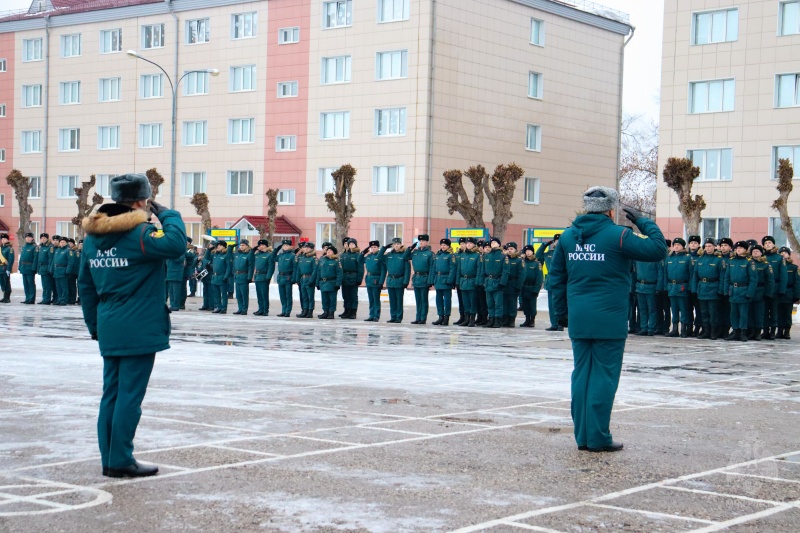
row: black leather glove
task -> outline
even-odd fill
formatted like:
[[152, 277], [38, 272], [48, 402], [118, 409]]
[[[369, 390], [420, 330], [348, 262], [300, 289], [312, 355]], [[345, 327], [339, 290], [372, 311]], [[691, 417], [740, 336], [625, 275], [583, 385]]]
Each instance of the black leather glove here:
[[555, 242], [554, 240], [550, 240], [545, 243], [546, 248], [547, 247], [549, 247]]
[[93, 340], [97, 341], [98, 339], [97, 333], [92, 333], [91, 336], [91, 340]]
[[635, 209], [627, 207], [622, 210], [626, 213], [626, 218], [636, 225], [637, 220], [638, 220], [644, 216], [641, 213]]
[[167, 208], [161, 204], [151, 200], [150, 203], [150, 210], [153, 215], [160, 219], [160, 214], [164, 212]]
[[557, 320], [557, 325], [560, 327], [567, 328], [568, 326], [568, 318], [566, 317], [559, 317]]
[[414, 242], [410, 247], [411, 250], [415, 249], [418, 245], [418, 242]]

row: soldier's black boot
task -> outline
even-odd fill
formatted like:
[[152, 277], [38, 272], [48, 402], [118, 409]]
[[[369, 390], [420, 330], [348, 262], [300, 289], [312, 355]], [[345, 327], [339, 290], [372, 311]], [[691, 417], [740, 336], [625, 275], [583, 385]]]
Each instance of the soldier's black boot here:
[[791, 339], [790, 332], [791, 327], [788, 327], [784, 329], [783, 336], [782, 338], [788, 340], [790, 340]]
[[697, 336], [698, 339], [709, 339], [710, 337], [709, 327], [703, 326], [702, 325], [700, 332]]
[[680, 335], [679, 333], [680, 338], [688, 338], [690, 335], [690, 327], [685, 325], [681, 324], [680, 331]]
[[10, 303], [10, 297], [11, 291], [4, 291], [4, 296], [2, 300], [0, 300], [0, 303]]
[[489, 317], [486, 322], [482, 327], [486, 328], [490, 328], [493, 327], [495, 318]]
[[749, 330], [743, 329], [738, 331], [740, 332], [739, 338], [738, 340], [742, 342], [747, 342], [748, 340], [748, 336], [747, 331]]
[[531, 318], [530, 316], [526, 315], [525, 316], [525, 321], [518, 326], [521, 327], [530, 327], [529, 325]]
[[454, 323], [454, 325], [459, 326], [461, 326], [465, 320], [466, 316], [465, 314], [461, 314], [458, 321]]
[[485, 325], [488, 319], [487, 319], [486, 315], [480, 314], [479, 314], [477, 319], [476, 322], [476, 326], [481, 326]]
[[510, 328], [514, 328], [516, 320], [514, 316], [510, 315], [506, 317], [505, 326], [506, 327]]
[[443, 318], [442, 324], [440, 325], [447, 326], [449, 325], [449, 315], [445, 315]]
[[432, 322], [432, 325], [437, 325], [435, 326], [441, 325], [443, 324], [444, 316], [440, 315], [438, 315], [438, 319], [436, 321]]
[[725, 340], [728, 341], [733, 341], [738, 340], [739, 336], [739, 330], [737, 329], [733, 329], [731, 333], [727, 336]]
[[673, 322], [672, 326], [672, 330], [665, 336], [674, 338], [679, 337], [679, 325], [677, 322]]
[[502, 317], [496, 317], [493, 322], [491, 328], [495, 329], [497, 328], [501, 328], [504, 326], [505, 322], [505, 317], [501, 316]]
[[769, 330], [768, 337], [767, 335], [768, 340], [775, 340], [777, 336], [776, 335], [776, 328], [774, 327], [770, 327]]
[[753, 340], [755, 335], [755, 333], [754, 328], [748, 328], [745, 330], [743, 330], [748, 340]]
[[710, 329], [710, 339], [713, 340], [717, 340], [719, 337], [720, 330], [719, 326], [712, 326]]
[[467, 325], [469, 327], [475, 327], [476, 325], [476, 315], [477, 314], [473, 313], [469, 315], [469, 321]]
[[319, 315], [318, 316], [319, 319], [327, 319], [328, 317], [328, 311], [323, 311], [323, 313]]
[[463, 317], [463, 321], [461, 321], [461, 317], [460, 316], [459, 322], [453, 324], [462, 327], [466, 327], [469, 325], [469, 321], [470, 315], [468, 314], [464, 314]]
[[301, 312], [301, 313], [294, 315], [298, 318], [305, 318], [307, 311], [306, 309], [302, 309]]
[[760, 328], [756, 328], [753, 335], [752, 340], [757, 341], [761, 341], [762, 339], [762, 329]]

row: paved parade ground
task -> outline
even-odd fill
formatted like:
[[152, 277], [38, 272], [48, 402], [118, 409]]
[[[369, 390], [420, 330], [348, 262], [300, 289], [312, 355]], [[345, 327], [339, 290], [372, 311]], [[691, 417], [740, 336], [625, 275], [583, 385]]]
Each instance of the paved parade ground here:
[[[540, 316], [535, 330], [414, 326], [410, 309], [401, 325], [337, 319], [330, 321], [212, 315], [195, 311], [200, 299], [189, 299], [190, 310], [173, 314], [173, 349], [158, 356], [135, 445], [137, 459], [161, 466], [158, 477], [123, 480], [102, 477], [95, 430], [102, 366], [96, 343], [89, 339], [78, 307], [22, 306], [16, 291], [11, 304], [0, 307], [4, 327], [0, 355], [0, 532], [309, 531], [313, 532], [552, 531], [797, 531], [800, 511], [800, 352], [797, 340], [741, 343], [649, 337], [631, 337], [611, 428], [626, 450], [611, 455], [577, 451], [572, 435], [569, 409], [570, 345], [565, 332], [545, 333], [546, 316]], [[130, 345], [137, 343], [136, 325], [131, 323]]]

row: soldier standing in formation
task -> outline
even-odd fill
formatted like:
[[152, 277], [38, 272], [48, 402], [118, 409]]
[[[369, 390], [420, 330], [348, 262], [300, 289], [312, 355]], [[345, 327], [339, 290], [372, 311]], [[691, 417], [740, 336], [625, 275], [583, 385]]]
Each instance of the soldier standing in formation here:
[[521, 290], [520, 297], [523, 310], [526, 320], [519, 326], [532, 328], [535, 327], [535, 320], [537, 313], [537, 299], [543, 283], [543, 275], [540, 263], [536, 260], [533, 245], [527, 245], [523, 248], [524, 254], [524, 279]]
[[179, 255], [179, 256], [167, 259], [166, 262], [166, 278], [167, 295], [169, 302], [169, 310], [175, 312], [181, 310], [181, 286], [183, 282], [183, 277], [185, 266], [185, 255]]
[[68, 302], [69, 292], [67, 273], [67, 269], [69, 262], [69, 257], [70, 251], [68, 247], [68, 238], [61, 236], [59, 242], [59, 246], [55, 251], [53, 263], [53, 271], [57, 289], [57, 301], [56, 305], [61, 306], [66, 306]]
[[203, 303], [199, 310], [204, 311], [213, 311], [215, 307], [215, 303], [214, 290], [211, 283], [213, 277], [212, 270], [213, 251], [217, 245], [212, 241], [207, 244], [200, 261], [200, 273], [206, 272], [201, 279], [203, 294]]
[[[466, 325], [465, 322], [468, 323], [468, 313], [466, 309], [465, 302], [460, 288], [457, 283], [456, 287], [457, 301], [459, 314], [459, 318], [453, 325], [462, 326]], [[457, 257], [464, 253], [466, 244], [469, 238], [460, 237], [458, 241], [458, 249], [456, 253]]]
[[663, 262], [652, 262], [636, 261], [635, 265], [634, 276], [639, 312], [640, 326], [637, 335], [650, 336], [656, 335], [658, 326], [657, 294], [664, 286], [664, 273]]
[[338, 251], [332, 244], [318, 262], [315, 279], [317, 287], [321, 292], [321, 296], [323, 313], [317, 316], [320, 319], [334, 319], [337, 302], [337, 295], [343, 279], [343, 272], [338, 255]]
[[54, 244], [51, 242], [47, 233], [42, 233], [40, 236], [40, 244], [38, 248], [37, 271], [41, 277], [42, 291], [42, 300], [37, 304], [44, 305], [51, 305], [53, 302], [53, 295], [54, 279], [52, 275], [52, 261], [54, 256], [55, 248]]
[[508, 276], [508, 260], [501, 248], [501, 242], [499, 238], [493, 237], [490, 241], [491, 251], [484, 255], [482, 267], [480, 274], [479, 283], [484, 286], [486, 293], [489, 318], [487, 324], [483, 327], [492, 328], [499, 328], [503, 326], [504, 300], [504, 291]]
[[343, 270], [343, 280], [341, 288], [343, 303], [343, 313], [339, 315], [340, 318], [349, 319], [354, 319], [357, 317], [358, 305], [358, 289], [364, 277], [364, 254], [362, 254], [356, 239], [352, 238], [344, 238], [343, 251], [339, 255], [341, 266]]
[[296, 257], [294, 271], [294, 282], [298, 285], [301, 307], [301, 313], [295, 315], [299, 318], [313, 318], [313, 312], [315, 308], [315, 296], [316, 278], [318, 266], [314, 243], [307, 242], [300, 245], [300, 252]]
[[687, 338], [693, 320], [689, 318], [690, 310], [689, 294], [692, 269], [692, 258], [685, 249], [685, 241], [681, 238], [676, 238], [672, 240], [673, 251], [665, 261], [665, 281], [670, 299], [673, 330], [666, 336]]
[[293, 304], [292, 287], [292, 283], [294, 278], [295, 260], [295, 256], [292, 251], [292, 241], [287, 239], [282, 241], [280, 248], [274, 257], [277, 264], [277, 277], [279, 294], [282, 310], [277, 316], [282, 317], [289, 317], [291, 313]]
[[[477, 276], [475, 283], [476, 288], [475, 293], [475, 302], [474, 306], [476, 310], [478, 317], [476, 321], [476, 326], [484, 326], [488, 324], [489, 313], [488, 302], [485, 287], [481, 278]], [[479, 257], [479, 272], [482, 272], [486, 255], [492, 250], [489, 242], [481, 240], [477, 242], [477, 250]]]
[[23, 279], [23, 285], [25, 297], [23, 304], [35, 304], [36, 292], [35, 276], [38, 264], [39, 247], [34, 243], [34, 233], [25, 233], [25, 243], [20, 250], [19, 266], [18, 267]]
[[429, 290], [432, 284], [432, 275], [434, 259], [434, 255], [429, 245], [429, 235], [418, 235], [418, 242], [413, 245], [410, 250], [411, 267], [413, 268], [413, 275], [411, 279], [414, 292], [416, 308], [416, 319], [410, 323], [414, 324], [426, 324], [429, 307]]
[[15, 254], [8, 235], [4, 233], [0, 237], [0, 289], [3, 293], [3, 297], [0, 301], [0, 303], [10, 303], [11, 288], [10, 277], [12, 271], [15, 258]]
[[544, 281], [544, 287], [548, 293], [548, 307], [550, 310], [550, 327], [545, 331], [564, 331], [556, 322], [556, 318], [552, 312], [553, 306], [552, 295], [549, 282], [549, 274], [552, 258], [558, 244], [561, 234], [555, 234], [553, 239], [540, 246], [536, 252], [535, 257], [539, 263], [543, 265], [547, 271]]
[[757, 277], [757, 284], [755, 294], [751, 299], [749, 312], [750, 314], [748, 321], [749, 327], [747, 334], [749, 340], [754, 340], [758, 341], [762, 340], [761, 332], [765, 319], [765, 298], [771, 298], [775, 291], [775, 277], [771, 265], [764, 255], [764, 248], [757, 244], [751, 247], [751, 257], [756, 269]]
[[754, 263], [747, 258], [748, 242], [740, 241], [735, 244], [735, 255], [728, 262], [725, 270], [724, 289], [729, 296], [729, 300], [731, 311], [731, 325], [733, 330], [726, 340], [733, 341], [747, 341], [747, 331], [749, 320], [749, 305], [756, 292], [758, 279]]
[[[700, 315], [700, 310], [699, 301], [696, 293], [689, 290], [688, 303], [689, 306], [687, 315], [689, 322], [687, 330], [687, 336], [695, 336], [699, 333], [700, 325], [699, 319]], [[701, 239], [699, 235], [692, 235], [688, 237], [687, 251], [691, 262], [692, 270], [700, 254]], [[695, 317], [699, 317], [696, 322]]]
[[184, 289], [184, 304], [187, 297], [195, 297], [196, 295], [197, 281], [196, 274], [198, 262], [198, 255], [197, 250], [193, 244], [192, 238], [187, 236], [187, 265], [184, 276], [188, 285], [188, 289]]
[[375, 322], [379, 321], [381, 312], [381, 300], [380, 302], [381, 291], [385, 282], [387, 273], [386, 266], [385, 248], [381, 250], [379, 241], [369, 241], [369, 247], [366, 252], [364, 261], [366, 273], [365, 282], [369, 303], [369, 317], [364, 321]]
[[774, 289], [773, 293], [765, 297], [764, 301], [765, 307], [765, 315], [763, 325], [764, 337], [770, 340], [775, 340], [778, 326], [778, 308], [780, 300], [785, 296], [788, 281], [787, 277], [786, 262], [775, 245], [775, 239], [771, 236], [766, 236], [762, 238], [762, 245], [764, 249], [764, 256], [772, 269], [774, 277]]
[[[408, 285], [410, 280], [410, 252], [403, 244], [401, 238], [394, 238], [391, 245], [391, 249], [386, 255], [386, 259], [387, 277], [386, 284], [390, 302], [390, 318], [389, 323], [401, 323], [403, 318], [403, 302], [405, 289]], [[381, 249], [381, 254], [385, 253], [387, 246]]]
[[[458, 266], [456, 255], [452, 253], [451, 244], [450, 239], [444, 238], [440, 240], [440, 249], [435, 256], [432, 267], [432, 277], [431, 282], [436, 292], [436, 302], [438, 319], [431, 324], [435, 325], [449, 325], [449, 321], [452, 308], [452, 291], [455, 285]], [[472, 316], [470, 310], [467, 310], [465, 305], [465, 312], [468, 318]], [[472, 317], [472, 326], [474, 326], [474, 317]]]
[[715, 340], [720, 336], [719, 311], [719, 299], [724, 290], [724, 276], [726, 268], [726, 264], [722, 257], [715, 252], [716, 246], [714, 239], [706, 238], [703, 254], [698, 256], [695, 262], [691, 286], [691, 292], [696, 295], [700, 312], [696, 320], [702, 330], [698, 334], [698, 338]]
[[275, 268], [274, 252], [268, 241], [263, 239], [258, 241], [256, 250], [254, 254], [254, 263], [253, 280], [255, 284], [258, 308], [254, 315], [259, 316], [268, 316], [269, 312], [269, 283], [274, 274]]
[[[731, 313], [729, 295], [727, 291], [727, 287], [723, 286], [723, 290], [719, 300], [719, 311], [720, 317], [719, 321], [720, 327], [718, 335], [726, 338], [731, 328]], [[730, 259], [734, 256], [733, 249], [733, 241], [729, 238], [721, 238], [719, 241], [719, 254], [725, 263], [726, 269]]]
[[503, 291], [503, 306], [504, 310], [502, 327], [515, 327], [516, 316], [518, 311], [518, 302], [522, 286], [524, 282], [524, 262], [517, 250], [517, 243], [513, 242], [508, 242], [504, 247], [506, 258], [507, 279]]
[[237, 304], [237, 310], [232, 314], [239, 315], [247, 315], [249, 307], [249, 286], [254, 274], [254, 262], [252, 250], [247, 239], [241, 239], [239, 245], [238, 250], [234, 251], [232, 264], [233, 266], [232, 275], [234, 279]]
[[[478, 278], [481, 267], [481, 254], [476, 247], [476, 240], [469, 236], [459, 248], [459, 253], [455, 254], [456, 267], [455, 284], [460, 295], [460, 299], [463, 303], [463, 311], [467, 319], [460, 322], [454, 323], [459, 326], [474, 327], [479, 324], [479, 318], [478, 295]], [[448, 325], [447, 321], [442, 325]], [[444, 309], [449, 310], [450, 306]]]
[[792, 318], [793, 304], [800, 303], [800, 279], [798, 279], [798, 266], [794, 264], [791, 256], [792, 250], [787, 247], [781, 247], [779, 251], [786, 263], [786, 270], [787, 278], [786, 291], [781, 297], [778, 304], [778, 327], [776, 338], [784, 339], [788, 340], [791, 339], [790, 332], [792, 325]]
[[228, 302], [227, 294], [228, 288], [228, 281], [231, 274], [230, 269], [231, 265], [228, 256], [228, 245], [225, 240], [218, 241], [212, 254], [212, 276], [211, 287], [214, 298], [213, 302], [214, 308], [212, 313], [217, 314], [226, 314]]
[[68, 242], [69, 254], [67, 270], [68, 294], [67, 304], [74, 305], [78, 302], [77, 280], [80, 266], [80, 250], [79, 246], [71, 237]]

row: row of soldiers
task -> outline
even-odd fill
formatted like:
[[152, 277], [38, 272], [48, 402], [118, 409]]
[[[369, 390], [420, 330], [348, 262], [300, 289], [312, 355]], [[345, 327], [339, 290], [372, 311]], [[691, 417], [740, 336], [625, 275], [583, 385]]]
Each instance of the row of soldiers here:
[[[37, 244], [33, 233], [24, 234], [25, 242], [20, 248], [18, 269], [22, 276], [25, 299], [22, 304], [58, 305], [63, 306], [80, 304], [77, 288], [77, 280], [80, 268], [83, 241], [56, 235], [51, 240], [49, 234], [41, 233]], [[0, 289], [4, 293], [0, 303], [10, 303], [11, 288], [10, 275], [16, 259], [14, 249], [9, 239], [9, 235], [4, 233], [0, 237]], [[42, 301], [36, 302], [36, 288], [35, 275], [40, 274], [42, 287]]]
[[701, 247], [701, 237], [693, 235], [686, 241], [680, 237], [665, 242], [671, 253], [662, 263], [636, 262], [632, 274], [630, 332], [640, 335], [665, 335], [670, 337], [737, 340], [790, 339], [793, 305], [800, 302], [800, 278], [788, 247], [777, 248], [774, 236], [764, 236], [759, 244], [756, 240], [734, 242], [729, 238], [715, 239], [707, 238]]
[[358, 307], [358, 288], [363, 282], [366, 286], [369, 303], [369, 315], [365, 321], [379, 321], [381, 312], [380, 295], [384, 288], [388, 291], [390, 306], [390, 323], [402, 323], [404, 290], [410, 285], [415, 294], [416, 314], [413, 324], [426, 324], [428, 319], [428, 293], [433, 288], [436, 292], [437, 319], [432, 325], [449, 325], [452, 308], [452, 291], [457, 291], [460, 319], [453, 324], [468, 327], [515, 327], [519, 301], [526, 320], [519, 327], [535, 327], [536, 301], [543, 282], [542, 266], [531, 245], [524, 247], [521, 254], [515, 242], [503, 244], [497, 237], [487, 241], [465, 238], [459, 240], [459, 249], [454, 253], [450, 239], [441, 239], [436, 252], [431, 248], [429, 235], [418, 235], [418, 241], [407, 248], [398, 237], [382, 247], [380, 241], [371, 241], [363, 252], [354, 238], [344, 238], [341, 252], [330, 242], [322, 243], [323, 255], [317, 259], [314, 242], [306, 242], [295, 248], [290, 240], [285, 240], [274, 250], [266, 240], [259, 240], [254, 250], [244, 238], [235, 249], [224, 241], [210, 242], [200, 262], [200, 274], [204, 288], [204, 302], [200, 309], [219, 314], [227, 313], [227, 288], [230, 281], [234, 282], [238, 309], [233, 314], [248, 314], [249, 283], [255, 283], [258, 308], [254, 315], [265, 316], [269, 313], [268, 285], [274, 275], [277, 280], [281, 305], [280, 317], [290, 317], [293, 307], [293, 286], [298, 285], [301, 311], [295, 317], [312, 319], [315, 307], [315, 290], [321, 291], [322, 309], [319, 319], [333, 319], [337, 308], [337, 294], [341, 288], [344, 309], [339, 318], [355, 320]]

